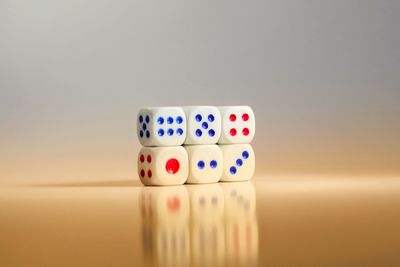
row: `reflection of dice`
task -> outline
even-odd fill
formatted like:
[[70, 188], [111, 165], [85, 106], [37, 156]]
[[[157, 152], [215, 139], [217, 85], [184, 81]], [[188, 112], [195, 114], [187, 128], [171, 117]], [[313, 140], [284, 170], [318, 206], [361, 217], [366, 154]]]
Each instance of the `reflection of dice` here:
[[252, 110], [249, 106], [228, 106], [224, 107], [219, 107], [220, 113], [221, 111], [222, 129], [220, 138], [218, 141], [219, 144], [248, 143], [249, 143], [253, 140], [255, 132], [255, 118], [254, 114]]
[[222, 176], [223, 168], [223, 158], [222, 153], [220, 149], [217, 145], [196, 145], [192, 146], [184, 146], [188, 154], [189, 162], [189, 173], [187, 183], [209, 183], [218, 182]]
[[230, 183], [222, 183], [221, 186], [224, 192], [225, 208], [225, 229], [226, 251], [227, 259], [233, 262], [228, 262], [227, 265], [238, 264], [245, 266], [252, 266], [256, 261], [258, 254], [258, 228], [256, 216], [256, 200], [254, 187], [251, 182], [245, 181], [246, 182]]
[[252, 183], [248, 181], [233, 183], [220, 183], [222, 190], [223, 188], [225, 204], [224, 202], [225, 212], [225, 216], [227, 219], [238, 218], [250, 217], [250, 216], [254, 217], [256, 209], [256, 200], [254, 187]]
[[142, 147], [138, 155], [138, 174], [142, 183], [146, 185], [176, 185], [183, 184], [186, 180], [188, 176], [188, 158], [186, 150], [180, 146], [175, 147]]
[[205, 185], [190, 185], [186, 186], [189, 192], [190, 197], [191, 217], [191, 234], [192, 260], [194, 266], [220, 266], [223, 260], [225, 253], [225, 238], [223, 222], [224, 216], [224, 195], [222, 190], [220, 184], [209, 184]]
[[222, 176], [221, 181], [243, 181], [251, 179], [254, 173], [255, 169], [255, 155], [251, 145], [247, 144], [235, 144], [233, 145], [221, 145], [220, 148], [223, 154], [224, 164], [224, 170]]
[[203, 185], [187, 185], [186, 187], [190, 194], [190, 198], [191, 218], [194, 223], [197, 223], [201, 221], [214, 221], [223, 219], [224, 211], [224, 194], [220, 185], [221, 184], [205, 184]]
[[189, 198], [188, 193], [185, 187], [181, 185], [176, 186], [160, 187], [143, 187], [139, 199], [140, 206], [142, 211], [142, 215], [146, 218], [150, 218], [158, 223], [168, 224], [169, 223], [174, 224], [178, 222], [187, 223], [189, 216]]
[[144, 146], [177, 146], [182, 145], [186, 137], [186, 118], [183, 109], [178, 107], [161, 107], [159, 108], [145, 108], [140, 110], [137, 117], [137, 133], [140, 143]]
[[170, 186], [166, 187], [143, 187], [139, 199], [139, 204], [142, 211], [143, 220], [142, 221], [142, 231], [147, 231], [143, 234], [143, 248], [145, 251], [146, 262], [152, 265], [155, 259], [159, 265], [168, 266], [187, 266], [190, 258], [189, 212], [190, 213], [188, 192], [184, 186]]
[[236, 266], [253, 266], [257, 263], [258, 251], [259, 240], [258, 235], [258, 226], [257, 221], [255, 217], [250, 217], [246, 218], [237, 218], [232, 221], [227, 221], [225, 224], [225, 232], [226, 254], [228, 261], [226, 265], [229, 266], [235, 265]]
[[188, 224], [181, 225], [177, 224], [173, 225], [165, 225], [159, 224], [157, 227], [157, 250], [158, 266], [188, 266], [190, 261], [190, 237], [189, 228]]
[[213, 144], [217, 143], [221, 133], [221, 116], [218, 108], [210, 106], [194, 106], [190, 107], [184, 107], [185, 114], [187, 119], [187, 134], [185, 144]]
[[225, 231], [223, 221], [203, 221], [194, 223], [191, 227], [191, 237], [192, 259], [193, 266], [222, 266], [223, 261], [225, 256]]

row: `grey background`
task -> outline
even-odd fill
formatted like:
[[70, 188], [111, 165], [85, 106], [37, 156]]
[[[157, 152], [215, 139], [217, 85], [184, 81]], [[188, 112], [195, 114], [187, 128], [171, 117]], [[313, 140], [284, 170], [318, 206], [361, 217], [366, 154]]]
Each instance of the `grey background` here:
[[[257, 118], [257, 136], [254, 144], [260, 166], [270, 171], [355, 171], [384, 172], [400, 170], [400, 48], [400, 1], [166, 1], [44, 0], [30, 1], [0, 0], [0, 108], [2, 168], [11, 176], [26, 175], [36, 177], [57, 173], [58, 167], [67, 164], [70, 177], [83, 170], [78, 164], [86, 165], [86, 177], [95, 176], [93, 169], [97, 163], [107, 176], [126, 176], [130, 174], [138, 145], [134, 130], [136, 112], [140, 106], [205, 104], [214, 105], [248, 104], [254, 108]], [[109, 162], [121, 162], [114, 166]]]

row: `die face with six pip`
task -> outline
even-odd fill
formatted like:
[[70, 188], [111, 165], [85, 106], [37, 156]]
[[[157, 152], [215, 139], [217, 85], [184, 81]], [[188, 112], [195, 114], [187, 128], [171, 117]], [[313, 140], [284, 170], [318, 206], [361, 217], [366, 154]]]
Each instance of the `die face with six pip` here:
[[190, 106], [186, 107], [183, 107], [187, 120], [187, 133], [186, 137], [185, 144], [196, 144], [200, 145], [211, 144], [216, 144], [219, 139], [221, 132], [221, 116], [219, 111], [217, 107], [209, 106]]
[[177, 146], [182, 145], [186, 137], [186, 117], [182, 108], [178, 107], [158, 107], [156, 108], [144, 108], [139, 111], [137, 118], [137, 133], [140, 143], [144, 146]]
[[222, 127], [221, 135], [218, 141], [219, 144], [234, 144], [249, 143], [253, 140], [255, 132], [255, 118], [253, 110], [248, 106], [225, 106], [223, 107], [219, 107], [220, 113], [221, 113]]
[[180, 146], [176, 146], [174, 147], [142, 147], [138, 155], [138, 174], [141, 181], [144, 185], [179, 185], [184, 183], [188, 176], [188, 172], [189, 168], [188, 163], [188, 156], [186, 150]]
[[221, 181], [245, 181], [251, 179], [254, 174], [255, 170], [255, 155], [251, 145], [247, 144], [234, 144], [230, 145], [220, 145], [220, 148], [223, 154], [224, 163], [223, 166], [223, 172], [222, 176]]
[[188, 154], [189, 162], [189, 174], [186, 183], [214, 183], [219, 181], [222, 175], [223, 169], [223, 157], [221, 149], [216, 145], [194, 145], [190, 146], [184, 146]]

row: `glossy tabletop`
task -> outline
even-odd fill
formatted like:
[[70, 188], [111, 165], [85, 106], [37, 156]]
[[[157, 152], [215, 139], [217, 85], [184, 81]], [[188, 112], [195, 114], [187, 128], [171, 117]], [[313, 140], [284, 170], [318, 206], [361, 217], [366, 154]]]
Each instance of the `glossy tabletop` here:
[[0, 188], [0, 266], [221, 266], [400, 266], [400, 177], [289, 176], [257, 175], [249, 182], [225, 183], [160, 187], [144, 187], [137, 181], [48, 184], [6, 187]]

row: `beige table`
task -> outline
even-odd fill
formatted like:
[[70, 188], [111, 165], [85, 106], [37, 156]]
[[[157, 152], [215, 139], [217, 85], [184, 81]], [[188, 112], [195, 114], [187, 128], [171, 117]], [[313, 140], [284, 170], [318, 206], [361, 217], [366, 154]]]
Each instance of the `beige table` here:
[[269, 266], [400, 266], [400, 177], [286, 176], [258, 175], [250, 182], [227, 183], [193, 186], [161, 187], [144, 187], [137, 181], [74, 183], [12, 186], [0, 188], [0, 266], [149, 266], [154, 265], [175, 266], [250, 265]]

